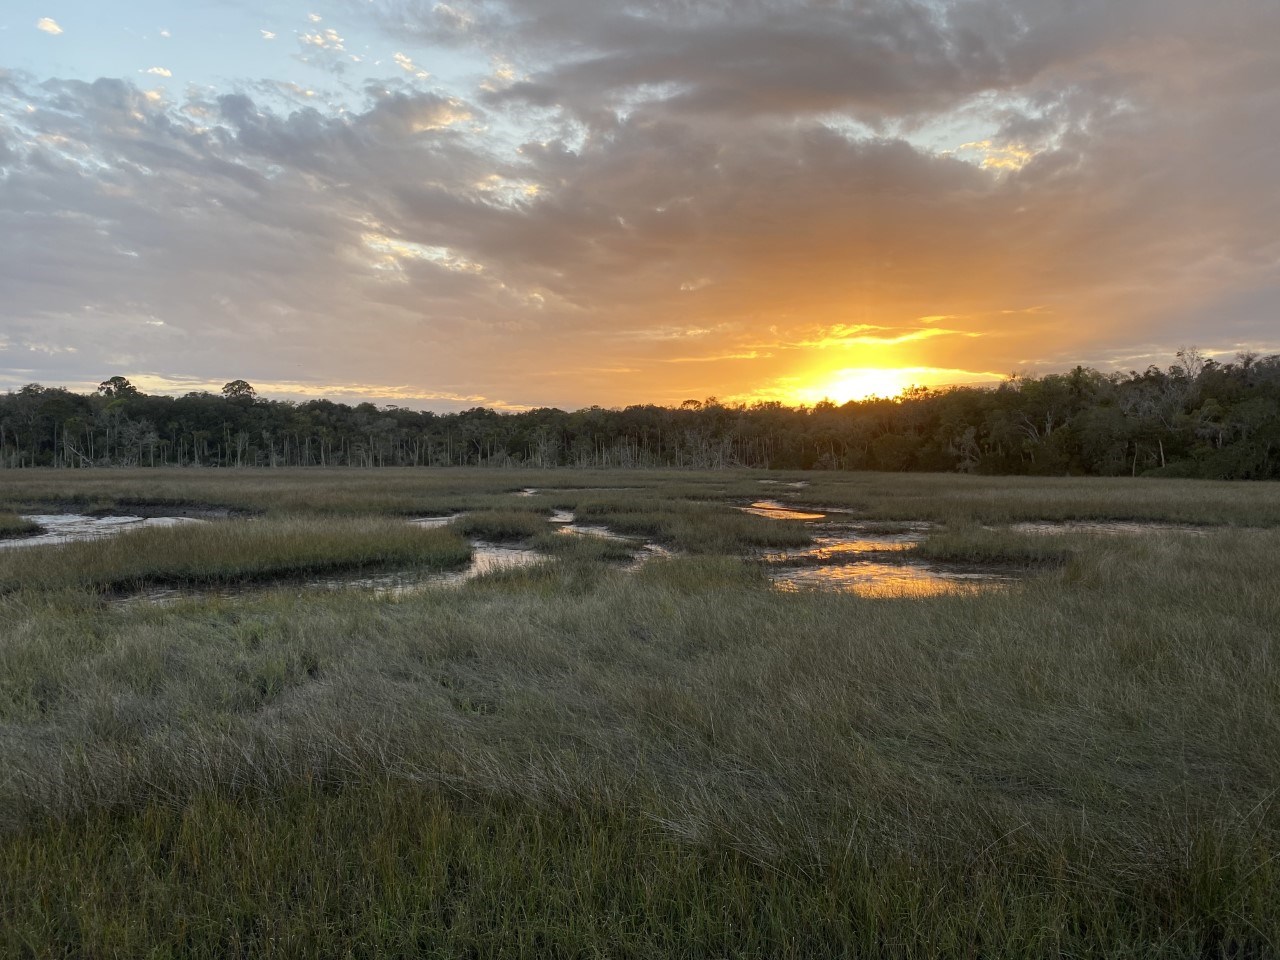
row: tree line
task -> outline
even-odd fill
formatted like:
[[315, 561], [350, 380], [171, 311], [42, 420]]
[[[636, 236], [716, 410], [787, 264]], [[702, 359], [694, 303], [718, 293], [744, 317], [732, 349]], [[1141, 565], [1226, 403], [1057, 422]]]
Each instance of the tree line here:
[[1153, 475], [1234, 479], [1280, 479], [1280, 357], [1242, 354], [1225, 364], [1184, 349], [1170, 367], [1109, 374], [1081, 366], [1062, 374], [1012, 377], [995, 387], [913, 388], [899, 397], [793, 407], [777, 403], [727, 404], [711, 398], [669, 407], [650, 405], [565, 411], [548, 407], [508, 414], [482, 407], [446, 414], [365, 403], [352, 406], [321, 399], [302, 402], [260, 399], [245, 380], [230, 381], [219, 394], [146, 395], [123, 377], [111, 377], [90, 396], [34, 383], [0, 396], [0, 468], [45, 467], [76, 469], [113, 466], [290, 467], [472, 466], [853, 469], [1030, 474]]

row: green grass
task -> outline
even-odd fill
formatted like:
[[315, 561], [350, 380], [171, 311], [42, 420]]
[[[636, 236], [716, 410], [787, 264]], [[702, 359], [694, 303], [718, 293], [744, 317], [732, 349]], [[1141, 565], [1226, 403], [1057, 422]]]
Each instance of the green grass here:
[[146, 528], [105, 539], [0, 552], [0, 592], [75, 588], [122, 592], [151, 585], [197, 586], [273, 580], [341, 570], [369, 570], [397, 566], [445, 569], [461, 566], [470, 559], [470, 545], [449, 530], [420, 530], [400, 521], [340, 518], [287, 517], [267, 520], [235, 520], [170, 528]]
[[812, 536], [802, 523], [776, 520], [743, 513], [725, 504], [679, 500], [666, 501], [633, 496], [629, 498], [592, 499], [579, 503], [578, 515], [584, 522], [603, 525], [618, 534], [649, 539], [685, 552], [701, 554], [736, 554], [755, 547], [795, 547], [809, 544]]
[[[33, 506], [55, 506], [74, 512], [112, 510], [128, 513], [142, 507], [168, 506], [177, 509], [228, 509], [253, 513], [402, 516], [417, 517], [467, 510], [543, 506], [544, 497], [514, 499], [513, 493], [525, 487], [547, 487], [555, 505], [570, 508], [581, 498], [599, 495], [585, 488], [635, 487], [637, 475], [608, 471], [566, 471], [390, 468], [376, 470], [311, 468], [271, 470], [112, 469], [108, 470], [11, 470], [0, 476], [0, 509]], [[643, 473], [643, 485], [665, 486], [687, 474]]]
[[[1019, 520], [1108, 519], [1271, 527], [1280, 526], [1280, 500], [1271, 484], [1147, 479], [986, 477], [955, 475], [814, 472], [805, 474], [739, 470], [708, 472], [678, 471], [441, 469], [390, 468], [377, 470], [311, 468], [264, 470], [11, 470], [0, 476], [0, 510], [49, 505], [127, 511], [141, 506], [218, 507], [259, 513], [424, 516], [463, 510], [538, 507], [570, 509], [594, 500], [679, 502], [772, 499], [851, 509], [868, 519], [961, 521], [1003, 523]], [[804, 490], [763, 484], [760, 480], [807, 480]], [[540, 492], [532, 498], [514, 498], [514, 492], [531, 486]]]
[[817, 473], [808, 475], [812, 485], [802, 490], [780, 490], [761, 485], [766, 497], [808, 503], [850, 508], [867, 517], [888, 520], [926, 520], [996, 524], [1027, 520], [1130, 520], [1193, 524], [1280, 527], [1280, 501], [1273, 484], [1218, 481], [1177, 481], [1148, 479], [992, 477], [918, 474], [843, 474]]
[[[290, 519], [263, 499], [267, 518], [172, 530], [168, 548], [126, 534], [83, 555], [36, 547], [0, 572], [15, 588], [0, 595], [0, 956], [936, 957], [1269, 957], [1280, 946], [1280, 659], [1280, 531], [1247, 529], [1280, 514], [1280, 487], [1208, 484], [1139, 482], [1132, 509], [1163, 521], [1236, 524], [1204, 534], [1036, 537], [965, 523], [984, 511], [1044, 515], [1060, 502], [1083, 518], [1123, 514], [1119, 495], [1085, 480], [1016, 489], [976, 482], [881, 485], [882, 478], [818, 476], [795, 499], [820, 506], [860, 500], [863, 517], [951, 516], [921, 548], [940, 560], [1017, 562], [1032, 574], [1002, 591], [916, 599], [777, 592], [744, 553], [760, 537], [809, 538], [807, 526], [743, 515], [731, 506], [759, 492], [758, 475], [614, 473], [615, 483], [647, 489], [613, 494], [554, 487], [591, 484], [568, 472], [462, 491], [467, 476], [426, 471], [394, 480], [395, 501], [470, 499], [533, 521], [532, 543], [565, 552], [547, 563], [388, 603], [357, 592], [300, 596], [284, 592], [147, 607], [106, 604], [97, 591], [117, 577], [234, 569], [256, 550], [193, 548], [184, 536], [259, 530], [337, 531], [312, 556], [349, 559], [357, 532], [430, 534], [395, 519]], [[615, 530], [687, 547], [688, 554], [623, 571], [609, 542], [554, 534], [538, 512], [555, 501]], [[353, 515], [365, 475], [347, 472], [317, 502], [346, 498]], [[547, 490], [525, 506], [509, 494], [521, 484]], [[384, 479], [368, 474], [370, 503], [389, 495]]]
[[524, 541], [548, 532], [548, 522], [545, 515], [538, 509], [505, 508], [474, 511], [452, 521], [449, 525], [450, 529], [462, 535], [493, 541]]
[[1014, 532], [1007, 529], [994, 529], [960, 523], [930, 532], [922, 542], [911, 549], [907, 555], [922, 557], [930, 560], [1029, 568], [1068, 564], [1078, 551], [1079, 535], [1066, 534], [1052, 537]]
[[639, 541], [627, 541], [593, 535], [551, 532], [541, 534], [532, 541], [532, 546], [539, 551], [567, 562], [585, 563], [620, 562], [633, 560], [642, 547]]
[[[1036, 875], [1011, 879], [1001, 857], [1025, 843], [994, 836], [984, 848], [926, 880], [912, 851], [884, 852], [875, 864], [855, 845], [830, 848], [820, 869], [763, 862], [722, 842], [680, 843], [644, 815], [644, 802], [563, 806], [498, 799], [470, 800], [435, 791], [374, 782], [330, 791], [296, 788], [270, 800], [208, 793], [179, 808], [152, 803], [128, 812], [93, 814], [35, 835], [19, 834], [0, 848], [0, 906], [9, 921], [0, 936], [5, 955], [22, 956], [35, 944], [58, 943], [49, 956], [318, 957], [339, 955], [438, 957], [705, 957], [812, 958], [858, 956], [1060, 956], [1091, 942], [1106, 943], [1113, 956], [1195, 956], [1258, 942], [1169, 923], [1184, 911], [1271, 910], [1230, 885], [1257, 864], [1255, 850], [1203, 847], [1197, 863], [1173, 867], [1167, 882], [1175, 889], [1206, 865], [1231, 871], [1216, 889], [1186, 888], [1186, 903], [1147, 904], [1140, 889], [1087, 886], [1092, 903], [1080, 896], [1080, 880], [1048, 845], [1039, 851]], [[991, 917], [984, 925], [970, 922], [979, 909]]]
[[42, 528], [37, 524], [11, 513], [0, 512], [0, 539], [28, 536], [38, 534]]

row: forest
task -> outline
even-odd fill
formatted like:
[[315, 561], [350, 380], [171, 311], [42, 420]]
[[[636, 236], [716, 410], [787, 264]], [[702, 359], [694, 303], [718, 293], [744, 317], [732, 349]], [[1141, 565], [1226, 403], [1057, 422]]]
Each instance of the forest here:
[[1243, 479], [1280, 479], [1280, 355], [1239, 354], [1232, 362], [1218, 363], [1193, 349], [1179, 351], [1172, 366], [1112, 374], [1085, 367], [1039, 377], [1015, 375], [995, 387], [914, 388], [897, 397], [791, 407], [778, 403], [728, 404], [713, 398], [685, 401], [678, 408], [650, 405], [568, 411], [546, 407], [508, 414], [483, 407], [448, 414], [363, 403], [354, 406], [321, 399], [302, 402], [262, 399], [245, 380], [229, 381], [219, 394], [147, 395], [121, 376], [111, 377], [90, 396], [33, 383], [0, 396], [0, 468], [49, 467], [72, 469], [114, 466], [264, 467], [330, 466], [462, 466], [830, 469], [1040, 475], [1156, 476]]

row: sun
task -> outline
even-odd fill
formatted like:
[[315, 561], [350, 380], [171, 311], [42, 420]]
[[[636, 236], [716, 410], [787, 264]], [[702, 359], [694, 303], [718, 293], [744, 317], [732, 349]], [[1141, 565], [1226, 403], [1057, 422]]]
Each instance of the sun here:
[[838, 404], [875, 397], [890, 398], [898, 396], [911, 385], [910, 371], [905, 370], [874, 368], [850, 368], [834, 371], [813, 387], [804, 388], [799, 392], [802, 398], [810, 402], [816, 402], [826, 399]]

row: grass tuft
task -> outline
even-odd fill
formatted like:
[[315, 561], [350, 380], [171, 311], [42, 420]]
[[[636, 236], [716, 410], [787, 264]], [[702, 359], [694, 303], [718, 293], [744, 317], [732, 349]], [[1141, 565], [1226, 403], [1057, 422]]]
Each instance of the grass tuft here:
[[38, 524], [12, 513], [0, 512], [0, 539], [16, 538], [36, 535], [40, 533], [42, 529]]
[[448, 528], [462, 535], [498, 542], [528, 540], [548, 531], [548, 521], [541, 511], [509, 508], [471, 512], [451, 522]]
[[638, 542], [585, 534], [548, 532], [540, 534], [532, 541], [532, 546], [539, 551], [568, 562], [584, 563], [623, 562], [633, 560], [643, 545]]
[[758, 547], [784, 548], [808, 545], [812, 538], [807, 528], [799, 522], [783, 521], [746, 514], [726, 504], [681, 500], [667, 501], [639, 499], [596, 499], [579, 504], [579, 516], [586, 522], [604, 525], [616, 533], [653, 540], [681, 551], [699, 554], [734, 554]]

